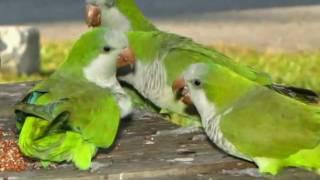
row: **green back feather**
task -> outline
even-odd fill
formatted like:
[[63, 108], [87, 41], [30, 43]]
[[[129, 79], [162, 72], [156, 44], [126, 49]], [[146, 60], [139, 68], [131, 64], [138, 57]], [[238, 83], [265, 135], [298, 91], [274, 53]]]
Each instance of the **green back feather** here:
[[126, 16], [131, 24], [132, 30], [137, 31], [135, 30], [144, 31], [150, 31], [157, 30], [157, 28], [148, 20], [145, 17], [138, 7], [135, 1], [136, 0], [116, 0], [116, 5], [121, 12]]
[[[215, 117], [219, 117], [221, 130], [225, 138], [231, 142], [240, 152], [256, 160], [262, 172], [269, 172], [273, 174], [277, 173], [281, 167], [290, 166], [298, 166], [320, 169], [320, 153], [319, 149], [320, 135], [320, 107], [313, 104], [308, 104], [281, 94], [238, 75], [226, 68], [215, 64], [208, 64], [209, 70], [202, 77], [203, 84], [202, 86], [210, 102], [216, 106], [217, 112]], [[302, 156], [308, 158], [303, 160]]]
[[[194, 42], [190, 39], [186, 38], [173, 34], [156, 31], [150, 32], [129, 32], [128, 34], [130, 47], [134, 49], [136, 56], [144, 63], [149, 63], [157, 59], [163, 59], [167, 70], [169, 82], [171, 82], [182, 74], [182, 73], [190, 64], [202, 62], [212, 62], [221, 65], [250, 80], [255, 81], [259, 83], [264, 85], [272, 83], [270, 76], [264, 73], [257, 72], [250, 68], [237, 63], [231, 59], [220, 53], [212, 49], [207, 48], [202, 45], [198, 44]], [[145, 51], [146, 48], [149, 51]]]

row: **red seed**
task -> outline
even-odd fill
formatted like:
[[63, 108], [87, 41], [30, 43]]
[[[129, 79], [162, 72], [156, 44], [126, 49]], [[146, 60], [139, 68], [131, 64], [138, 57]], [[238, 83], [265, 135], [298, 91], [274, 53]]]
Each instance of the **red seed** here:
[[17, 141], [12, 139], [4, 139], [5, 136], [8, 136], [13, 133], [8, 132], [4, 132], [1, 128], [0, 130], [0, 172], [7, 171], [22, 171], [27, 169], [28, 165], [28, 163], [20, 151], [17, 144]]

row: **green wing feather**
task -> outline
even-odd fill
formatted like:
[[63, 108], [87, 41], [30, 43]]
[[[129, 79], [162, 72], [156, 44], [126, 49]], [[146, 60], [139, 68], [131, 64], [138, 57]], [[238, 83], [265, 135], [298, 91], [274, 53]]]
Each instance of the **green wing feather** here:
[[[264, 85], [267, 84], [271, 84], [271, 79], [267, 74], [259, 73], [248, 67], [238, 64], [222, 54], [212, 49], [207, 48], [194, 42], [190, 39], [173, 34], [157, 31], [147, 32], [136, 31], [128, 33], [130, 47], [134, 49], [135, 54], [142, 63], [151, 63], [156, 60], [162, 60], [166, 69], [167, 77], [167, 84], [170, 86], [176, 78], [180, 76], [187, 68], [191, 64], [202, 62], [212, 62], [223, 66], [248, 79]], [[198, 114], [178, 114], [166, 109], [161, 110], [169, 115], [170, 121], [183, 126], [188, 126], [190, 125], [199, 126], [200, 122]], [[148, 52], [144, 50], [148, 48]]]
[[[228, 140], [241, 154], [257, 163], [261, 172], [267, 172], [275, 175], [282, 167], [292, 166], [303, 167], [309, 169], [320, 169], [320, 149], [319, 145], [320, 139], [320, 107], [317, 105], [298, 100], [292, 97], [286, 96], [237, 74], [226, 67], [209, 62], [204, 70], [208, 72], [201, 75], [202, 87], [208, 99], [214, 106], [214, 112], [213, 122], [218, 123], [224, 139]], [[210, 129], [211, 124], [203, 124]], [[235, 151], [234, 155], [238, 155]], [[214, 132], [208, 132], [209, 134]]]
[[260, 171], [275, 174], [283, 167], [293, 166], [302, 167], [309, 169], [320, 169], [320, 110], [319, 106], [312, 105], [303, 103], [272, 91], [264, 87], [251, 95], [239, 100], [240, 102], [235, 104], [231, 113], [224, 116], [221, 122], [221, 128], [225, 137], [241, 151], [251, 157], [258, 164]]
[[[259, 83], [265, 85], [271, 84], [272, 82], [270, 76], [265, 73], [258, 72], [253, 69], [238, 63], [226, 56], [213, 49], [204, 46], [200, 44], [196, 43], [190, 39], [173, 34], [158, 31], [148, 32], [135, 32], [129, 32], [129, 38], [130, 46], [135, 50], [135, 54], [139, 57], [141, 61], [152, 61], [158, 57], [164, 59], [168, 74], [168, 78], [172, 81], [182, 73], [190, 64], [204, 62], [212, 62], [223, 66], [228, 68], [238, 74], [248, 79]], [[147, 47], [148, 51], [144, 51]]]
[[[114, 97], [111, 92], [93, 85], [95, 84], [65, 82], [71, 87], [79, 90], [70, 95], [57, 94], [53, 91], [56, 87], [52, 83], [47, 93], [40, 96], [31, 104], [20, 104], [16, 111], [25, 112], [27, 117], [22, 127], [19, 140], [19, 146], [26, 155], [44, 160], [55, 161], [72, 160], [81, 169], [86, 169], [90, 166], [91, 159], [95, 154], [97, 147], [105, 148], [110, 147], [113, 143], [117, 134], [120, 118], [120, 110]], [[44, 111], [36, 110], [32, 112], [34, 105], [38, 106], [37, 108]], [[33, 90], [39, 91], [37, 88]], [[47, 116], [42, 115], [47, 113]], [[48, 119], [43, 119], [45, 116]]]
[[257, 83], [240, 76], [224, 67], [215, 64], [210, 70], [206, 78], [202, 78], [203, 82], [203, 87], [209, 100], [215, 105], [216, 113], [215, 119], [220, 121], [219, 125], [224, 137], [242, 153], [257, 163], [261, 172], [267, 172], [275, 174], [283, 167], [292, 166], [304, 167], [308, 169], [320, 169], [320, 149], [319, 145], [320, 139], [320, 106], [304, 102], [281, 94]]
[[255, 157], [285, 158], [303, 149], [313, 149], [319, 144], [320, 138], [320, 108], [316, 106], [307, 105], [274, 92], [266, 88], [256, 89], [256, 90], [240, 99], [232, 106], [232, 112], [224, 116], [221, 122], [221, 128], [226, 137], [238, 147], [240, 151]]

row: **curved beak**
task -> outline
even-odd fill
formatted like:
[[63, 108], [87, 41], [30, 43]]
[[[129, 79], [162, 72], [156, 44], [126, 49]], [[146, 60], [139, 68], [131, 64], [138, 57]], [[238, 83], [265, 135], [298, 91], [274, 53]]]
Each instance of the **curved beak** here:
[[90, 4], [89, 3], [86, 7], [86, 22], [89, 27], [97, 27], [101, 25], [101, 10], [98, 6]]
[[183, 102], [184, 103], [188, 105], [189, 105], [193, 104], [191, 99], [190, 95], [186, 82], [183, 78], [179, 78], [175, 80], [172, 85], [172, 89], [177, 98]]
[[132, 49], [130, 48], [126, 48], [124, 49], [123, 49], [121, 53], [120, 52], [119, 56], [117, 60], [117, 68], [120, 68], [130, 65], [130, 67], [133, 67], [136, 61], [135, 55]]

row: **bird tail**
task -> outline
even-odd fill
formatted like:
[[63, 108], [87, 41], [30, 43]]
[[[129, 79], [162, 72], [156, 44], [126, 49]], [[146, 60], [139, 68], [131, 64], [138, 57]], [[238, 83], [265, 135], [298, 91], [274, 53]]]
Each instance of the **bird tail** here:
[[285, 86], [277, 84], [273, 84], [268, 86], [270, 88], [281, 94], [285, 95], [292, 98], [300, 100], [307, 103], [317, 104], [320, 102], [320, 98], [318, 94], [315, 92], [311, 90], [302, 88], [289, 86]]
[[[304, 168], [309, 170], [313, 170], [320, 174], [320, 146], [319, 142], [316, 146], [311, 149], [304, 149], [297, 152], [289, 157], [285, 160], [286, 164], [286, 166], [297, 167], [304, 167]], [[314, 120], [320, 123], [320, 108], [316, 105], [317, 106], [312, 106], [316, 108], [312, 117]]]
[[43, 133], [48, 125], [48, 122], [40, 119], [36, 117], [27, 117], [21, 130], [18, 143], [20, 149], [23, 154], [30, 157], [40, 159], [44, 161], [55, 162], [69, 161], [73, 161], [74, 163], [79, 169], [84, 170], [89, 169], [91, 165], [91, 161], [92, 157], [96, 154], [97, 148], [94, 144], [85, 141], [80, 134], [70, 131], [50, 133], [43, 136]]

